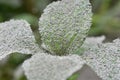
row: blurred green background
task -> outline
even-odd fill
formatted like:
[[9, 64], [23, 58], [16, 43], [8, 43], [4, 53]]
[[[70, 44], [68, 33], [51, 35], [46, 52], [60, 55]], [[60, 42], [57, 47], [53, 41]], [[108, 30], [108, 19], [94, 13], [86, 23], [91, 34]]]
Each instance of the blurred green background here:
[[[106, 41], [111, 41], [116, 38], [120, 37], [120, 0], [90, 0], [93, 10], [92, 8], [93, 14], [94, 12], [93, 19], [91, 29], [89, 33], [89, 36], [98, 36], [105, 35], [106, 37]], [[38, 27], [38, 23], [39, 17], [40, 17], [42, 13], [44, 8], [50, 3], [56, 0], [0, 0], [0, 22], [2, 22], [7, 21], [11, 19], [24, 19], [28, 21], [31, 25], [33, 31], [36, 32]], [[32, 55], [24, 55], [16, 53], [14, 53], [4, 61], [0, 61], [0, 80], [26, 80], [26, 76], [25, 78], [24, 74], [17, 78], [14, 77], [15, 70], [17, 69], [20, 64], [22, 64], [23, 61], [31, 56]], [[40, 37], [36, 37], [37, 39]]]

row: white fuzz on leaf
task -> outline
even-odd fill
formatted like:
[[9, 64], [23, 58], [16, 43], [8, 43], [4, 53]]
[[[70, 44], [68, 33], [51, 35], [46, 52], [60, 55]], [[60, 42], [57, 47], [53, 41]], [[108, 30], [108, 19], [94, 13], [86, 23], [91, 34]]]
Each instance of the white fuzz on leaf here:
[[[83, 57], [84, 61], [85, 59], [87, 63], [98, 75], [99, 76], [104, 80], [119, 80], [120, 78], [120, 39], [117, 39], [112, 42], [114, 43], [101, 43], [101, 41], [99, 42], [93, 42], [93, 44], [90, 40], [90, 43], [89, 40], [91, 39], [87, 39], [88, 41], [85, 41], [84, 45], [83, 46], [85, 50], [85, 52], [82, 57]], [[96, 39], [95, 37], [93, 41]], [[88, 44], [89, 42], [89, 45]]]
[[22, 53], [31, 54], [35, 53], [39, 48], [38, 47], [35, 43], [35, 41], [34, 37], [30, 28], [30, 26], [26, 21], [22, 20], [12, 20], [2, 23], [0, 23], [0, 61], [3, 57], [4, 59], [8, 54], [16, 52]]
[[28, 80], [65, 80], [69, 77], [74, 73], [82, 68], [85, 62], [78, 56], [77, 55], [61, 56], [62, 57], [58, 56], [54, 56], [44, 53], [40, 53], [42, 54], [36, 54], [33, 56], [32, 57], [32, 58], [28, 60], [23, 63], [23, 67], [25, 71], [26, 77], [27, 75]]
[[44, 44], [46, 49], [48, 49], [51, 53], [55, 54], [60, 55], [68, 54], [77, 53], [81, 46], [83, 42], [85, 37], [86, 37], [88, 31], [89, 31], [91, 24], [91, 16], [92, 18], [91, 6], [89, 2], [89, 0], [63, 0], [61, 1], [53, 2], [52, 4], [48, 5], [41, 17], [39, 23], [39, 29], [42, 36], [42, 40]]

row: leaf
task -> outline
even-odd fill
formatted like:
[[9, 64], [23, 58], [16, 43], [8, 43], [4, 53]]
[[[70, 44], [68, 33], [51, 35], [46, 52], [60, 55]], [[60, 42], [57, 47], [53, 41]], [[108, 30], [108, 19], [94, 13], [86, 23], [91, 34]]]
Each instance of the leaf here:
[[77, 79], [79, 75], [80, 74], [75, 73], [77, 74], [74, 74], [69, 78], [66, 80], [77, 80]]
[[37, 44], [35, 44], [35, 40], [31, 30], [30, 27], [30, 26], [26, 21], [22, 20], [12, 20], [2, 23], [0, 23], [0, 61], [3, 57], [4, 58], [11, 53], [17, 52], [27, 54], [33, 54], [38, 51], [39, 51], [39, 48]]
[[26, 77], [27, 75], [28, 80], [49, 80], [47, 79], [52, 80], [65, 80], [69, 77], [74, 73], [82, 68], [85, 62], [80, 57], [76, 55], [63, 56], [59, 57], [61, 56], [53, 56], [45, 53], [39, 54], [40, 53], [36, 54], [33, 56], [32, 57], [32, 58], [28, 60], [23, 63], [23, 67], [25, 72]]
[[90, 28], [91, 24], [91, 16], [92, 18], [91, 6], [89, 2], [89, 0], [64, 0], [60, 1], [54, 2], [47, 6], [47, 7], [44, 11], [44, 12], [41, 17], [39, 23], [39, 29], [42, 36], [42, 40], [44, 45], [45, 45], [45, 48], [51, 52], [53, 54], [61, 55], [70, 54], [78, 52], [78, 51], [82, 44]]
[[117, 39], [112, 42], [114, 43], [96, 43], [96, 42], [93, 44], [88, 41], [85, 41], [90, 43], [88, 44], [92, 46], [89, 46], [89, 49], [87, 45], [87, 49], [85, 46], [86, 46], [86, 43], [84, 43], [84, 47], [85, 51], [82, 57], [83, 57], [83, 58], [87, 63], [98, 75], [99, 76], [104, 80], [119, 80], [120, 78], [120, 39]]

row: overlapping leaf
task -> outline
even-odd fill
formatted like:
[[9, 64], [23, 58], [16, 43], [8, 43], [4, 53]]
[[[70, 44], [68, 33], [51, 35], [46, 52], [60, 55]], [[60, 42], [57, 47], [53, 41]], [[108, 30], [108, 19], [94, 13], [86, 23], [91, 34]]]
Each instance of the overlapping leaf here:
[[[92, 37], [92, 39], [93, 42], [89, 41], [90, 40], [91, 40], [91, 39], [86, 39], [89, 40], [87, 42], [86, 40], [83, 46], [85, 50], [85, 52], [82, 57], [84, 58], [84, 61], [85, 59], [87, 63], [100, 77], [104, 80], [119, 80], [120, 78], [120, 39], [117, 39], [112, 42], [114, 43], [101, 43], [102, 39], [100, 40], [98, 41], [100, 42], [96, 42], [96, 38], [93, 39]], [[89, 42], [89, 46], [88, 44]]]
[[38, 52], [39, 48], [38, 45], [35, 44], [35, 40], [29, 25], [26, 21], [22, 20], [12, 20], [2, 23], [0, 23], [0, 60], [8, 55], [8, 54], [16, 52], [30, 54], [34, 54], [37, 50]]
[[36, 54], [30, 59], [24, 62], [23, 67], [25, 71], [26, 77], [27, 75], [28, 80], [65, 80], [69, 77], [75, 72], [81, 69], [83, 66], [85, 62], [78, 56], [77, 55], [61, 56], [62, 57], [58, 56], [54, 56], [44, 53], [40, 53]]

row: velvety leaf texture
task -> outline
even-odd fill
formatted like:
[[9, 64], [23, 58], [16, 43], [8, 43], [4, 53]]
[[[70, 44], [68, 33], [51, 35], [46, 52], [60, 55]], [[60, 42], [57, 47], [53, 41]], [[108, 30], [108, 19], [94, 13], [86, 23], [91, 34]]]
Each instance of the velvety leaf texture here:
[[[120, 78], [120, 39], [117, 39], [112, 42], [114, 43], [101, 43], [101, 41], [96, 43], [97, 42], [93, 42], [86, 41], [84, 42], [89, 42], [87, 43], [84, 43], [83, 47], [84, 45], [85, 52], [82, 57], [83, 57], [84, 61], [85, 59], [87, 63], [98, 75], [99, 76], [104, 80], [119, 80]], [[95, 37], [94, 40], [93, 39], [92, 37], [92, 39], [93, 41], [97, 40], [96, 39]], [[87, 45], [88, 43], [89, 43], [89, 45]], [[89, 40], [90, 40], [90, 39], [86, 39]], [[86, 48], [86, 44], [87, 46]], [[90, 45], [91, 44], [93, 45]]]
[[[104, 80], [120, 80], [120, 39], [116, 39], [111, 43], [102, 43], [105, 38], [104, 36], [95, 38], [94, 37], [90, 38], [87, 38], [83, 44], [83, 42], [86, 37], [91, 25], [91, 16], [92, 18], [91, 6], [89, 2], [89, 0], [63, 0], [55, 2], [54, 2], [47, 6], [47, 7], [41, 17], [39, 23], [39, 31], [41, 34], [42, 46], [41, 50], [35, 42], [35, 39], [30, 28], [30, 26], [26, 21], [22, 20], [12, 20], [2, 23], [0, 23], [0, 60], [1, 60], [11, 53], [18, 52], [18, 53], [31, 54], [35, 54], [29, 59], [24, 62], [22, 66], [24, 70], [26, 76], [28, 80], [65, 80], [67, 79], [73, 74], [82, 68], [85, 63], [86, 65], [90, 67], [96, 72], [98, 76]], [[84, 49], [82, 53], [84, 53], [79, 56], [74, 54], [77, 53], [82, 49]]]
[[60, 1], [54, 2], [47, 6], [47, 7], [44, 11], [44, 12], [41, 17], [39, 23], [39, 29], [42, 36], [42, 39], [44, 45], [45, 45], [44, 49], [45, 48], [51, 52], [53, 54], [61, 55], [68, 54], [77, 53], [84, 40], [84, 39], [86, 36], [88, 31], [89, 31], [91, 24], [91, 16], [92, 18], [91, 6], [89, 2], [89, 0], [64, 0]]
[[33, 56], [32, 57], [32, 58], [24, 62], [23, 67], [25, 71], [26, 77], [27, 75], [28, 80], [65, 80], [69, 77], [74, 73], [82, 68], [85, 62], [78, 56], [77, 55], [61, 56], [62, 57], [58, 56], [54, 56], [44, 53], [40, 53], [42, 54], [36, 54]]
[[16, 52], [30, 54], [34, 54], [37, 50], [38, 52], [39, 48], [38, 45], [35, 44], [35, 40], [31, 30], [30, 27], [30, 26], [26, 21], [22, 20], [12, 20], [2, 23], [0, 23], [0, 60], [8, 55], [8, 54]]

